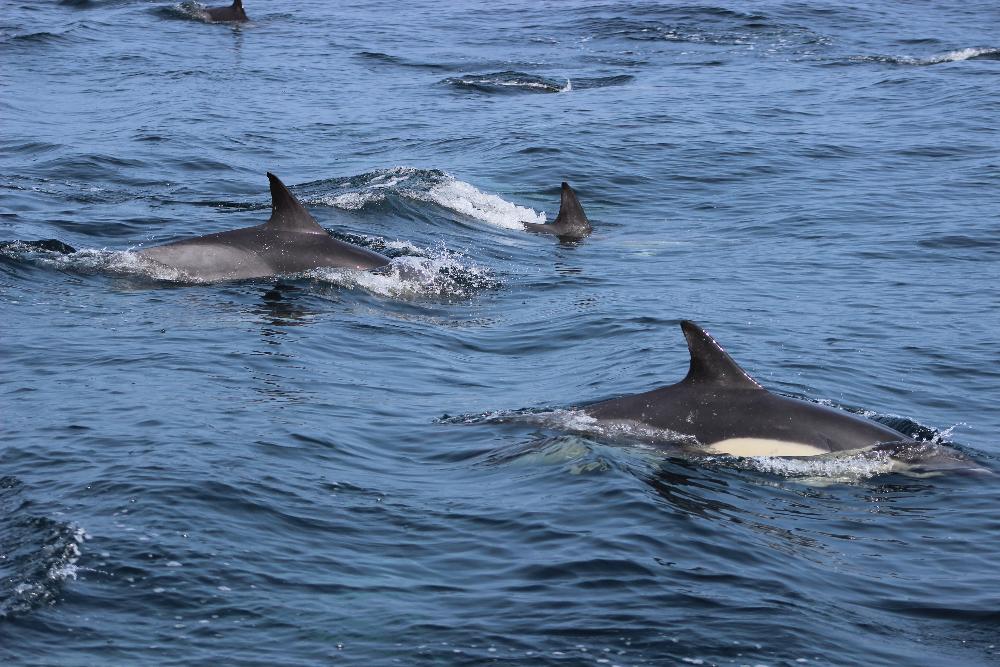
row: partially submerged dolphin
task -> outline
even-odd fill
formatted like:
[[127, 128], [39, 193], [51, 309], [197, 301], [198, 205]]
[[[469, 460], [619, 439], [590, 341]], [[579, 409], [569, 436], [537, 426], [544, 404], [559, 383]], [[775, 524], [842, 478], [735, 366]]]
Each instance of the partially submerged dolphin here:
[[248, 18], [242, 6], [242, 0], [234, 0], [233, 5], [224, 7], [206, 8], [204, 11], [212, 22], [247, 22]]
[[708, 333], [690, 321], [680, 323], [690, 351], [690, 367], [687, 375], [681, 382], [643, 393], [614, 399], [586, 406], [583, 411], [596, 419], [607, 422], [638, 423], [667, 431], [679, 437], [692, 436], [709, 451], [740, 456], [809, 456], [841, 451], [863, 449], [886, 443], [916, 444], [914, 440], [888, 427], [843, 411], [769, 392], [747, 374]]
[[260, 225], [197, 237], [139, 251], [139, 255], [182, 272], [188, 278], [210, 281], [245, 279], [297, 273], [321, 267], [345, 268], [363, 270], [387, 266], [391, 260], [379, 254], [332, 238], [320, 225], [277, 177], [268, 172], [272, 202], [272, 214], [267, 222]]
[[562, 183], [560, 210], [556, 218], [551, 224], [524, 223], [524, 227], [528, 231], [555, 235], [561, 241], [569, 241], [582, 239], [591, 233], [592, 228], [574, 191], [567, 182]]

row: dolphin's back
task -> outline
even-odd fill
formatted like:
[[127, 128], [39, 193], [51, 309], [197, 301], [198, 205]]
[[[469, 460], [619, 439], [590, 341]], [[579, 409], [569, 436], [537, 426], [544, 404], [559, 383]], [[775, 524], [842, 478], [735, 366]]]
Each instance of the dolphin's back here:
[[722, 451], [728, 449], [724, 443], [749, 440], [781, 443], [788, 447], [802, 446], [815, 449], [817, 453], [858, 449], [885, 443], [911, 440], [901, 433], [877, 423], [840, 410], [793, 398], [773, 394], [765, 390], [724, 389], [716, 391], [693, 390], [681, 383], [642, 394], [614, 399], [588, 406], [585, 411], [597, 419], [619, 421], [638, 421], [673, 434], [693, 436], [702, 445]]
[[363, 270], [389, 265], [389, 259], [375, 252], [334, 239], [317, 222], [277, 177], [269, 173], [272, 199], [272, 214], [268, 221], [261, 225], [211, 234], [142, 250], [140, 255], [181, 272], [191, 279], [211, 281], [255, 278], [298, 273], [321, 267], [356, 269]]
[[247, 279], [301, 273], [312, 269], [326, 267], [364, 270], [381, 267], [390, 262], [384, 256], [337, 240], [324, 231], [322, 235], [297, 232], [273, 232], [265, 224], [176, 242], [140, 251], [141, 255], [177, 270], [192, 278], [209, 281]]
[[209, 8], [204, 11], [212, 21], [225, 22], [247, 22], [248, 18], [242, 5], [242, 0], [234, 0], [231, 6]]
[[679, 383], [643, 393], [609, 400], [587, 406], [584, 410], [596, 419], [608, 421], [639, 422], [679, 436], [694, 436], [702, 446], [726, 453], [766, 452], [775, 455], [801, 455], [867, 448], [881, 443], [911, 441], [908, 437], [888, 427], [852, 414], [810, 402], [771, 393], [750, 377], [706, 332], [689, 321], [681, 324], [688, 342], [691, 359], [688, 375]]

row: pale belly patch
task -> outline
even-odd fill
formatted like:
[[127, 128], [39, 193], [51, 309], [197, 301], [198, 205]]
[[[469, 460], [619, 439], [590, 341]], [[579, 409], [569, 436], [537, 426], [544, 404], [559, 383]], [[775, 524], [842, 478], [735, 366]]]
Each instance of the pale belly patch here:
[[796, 442], [759, 438], [731, 438], [711, 444], [708, 449], [713, 453], [744, 457], [767, 456], [814, 456], [829, 453], [825, 450], [814, 446]]

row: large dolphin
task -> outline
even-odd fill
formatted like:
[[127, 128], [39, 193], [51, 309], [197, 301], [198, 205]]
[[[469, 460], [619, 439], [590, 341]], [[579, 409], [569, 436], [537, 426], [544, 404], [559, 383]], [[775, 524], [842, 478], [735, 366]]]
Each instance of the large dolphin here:
[[583, 411], [602, 422], [637, 423], [683, 436], [692, 436], [709, 451], [740, 456], [810, 456], [839, 451], [863, 449], [886, 443], [916, 444], [914, 440], [888, 427], [843, 411], [771, 393], [747, 374], [708, 333], [690, 321], [680, 323], [690, 351], [690, 366], [687, 375], [681, 382], [644, 393], [622, 397], [586, 406]]
[[179, 241], [139, 251], [139, 255], [182, 272], [188, 278], [210, 281], [256, 278], [301, 272], [320, 267], [346, 268], [364, 270], [386, 266], [390, 260], [379, 254], [332, 238], [275, 175], [268, 173], [272, 202], [272, 215], [264, 224]]
[[242, 0], [234, 0], [233, 4], [229, 6], [210, 8], [203, 10], [210, 20], [214, 22], [247, 22], [248, 18], [242, 6]]
[[523, 223], [527, 231], [554, 235], [561, 241], [570, 241], [582, 239], [591, 233], [592, 228], [574, 191], [567, 182], [562, 182], [560, 210], [556, 218], [551, 224]]

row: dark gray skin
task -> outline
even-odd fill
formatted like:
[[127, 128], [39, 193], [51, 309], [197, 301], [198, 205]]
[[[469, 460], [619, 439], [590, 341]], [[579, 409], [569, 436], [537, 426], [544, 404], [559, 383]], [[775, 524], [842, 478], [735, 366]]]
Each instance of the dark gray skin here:
[[248, 18], [242, 6], [242, 0], [235, 0], [231, 6], [225, 7], [208, 8], [204, 11], [212, 22], [247, 22]]
[[272, 213], [269, 220], [261, 225], [201, 236], [139, 251], [139, 255], [179, 271], [191, 279], [210, 281], [247, 279], [297, 273], [321, 267], [328, 267], [366, 270], [386, 266], [391, 261], [380, 254], [334, 239], [323, 229], [277, 177], [268, 172], [272, 201]]
[[556, 218], [551, 224], [524, 223], [525, 229], [530, 232], [555, 235], [560, 241], [574, 241], [587, 237], [593, 229], [574, 191], [567, 182], [562, 182], [560, 210]]
[[[751, 439], [807, 446], [819, 450], [812, 454], [862, 449], [885, 443], [916, 443], [912, 439], [888, 427], [845, 412], [804, 401], [772, 394], [744, 372], [711, 336], [692, 322], [685, 321], [680, 323], [690, 350], [690, 367], [687, 376], [679, 383], [644, 393], [614, 399], [586, 406], [585, 412], [599, 420], [637, 422], [681, 434], [694, 436], [700, 445], [707, 447], [736, 439]], [[729, 451], [723, 445], [718, 451]]]

